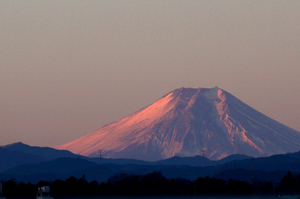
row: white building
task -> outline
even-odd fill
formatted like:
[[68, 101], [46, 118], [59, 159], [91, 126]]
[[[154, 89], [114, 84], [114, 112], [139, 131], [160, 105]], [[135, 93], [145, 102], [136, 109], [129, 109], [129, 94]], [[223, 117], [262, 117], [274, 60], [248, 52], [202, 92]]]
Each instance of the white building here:
[[53, 199], [53, 197], [51, 197], [50, 192], [50, 187], [48, 186], [45, 186], [38, 188], [38, 193], [36, 199]]

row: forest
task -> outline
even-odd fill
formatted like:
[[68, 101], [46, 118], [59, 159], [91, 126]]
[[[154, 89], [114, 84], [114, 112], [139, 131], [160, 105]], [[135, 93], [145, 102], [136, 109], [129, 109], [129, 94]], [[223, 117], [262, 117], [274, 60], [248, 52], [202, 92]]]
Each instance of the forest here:
[[51, 194], [54, 197], [64, 197], [99, 196], [180, 196], [185, 196], [218, 195], [249, 195], [253, 194], [268, 195], [291, 195], [300, 194], [300, 174], [293, 175], [289, 170], [286, 175], [281, 179], [279, 183], [265, 182], [260, 182], [253, 179], [250, 183], [232, 179], [226, 180], [211, 178], [209, 176], [202, 178], [201, 176], [194, 181], [183, 179], [168, 179], [163, 176], [161, 172], [154, 172], [144, 175], [132, 175], [123, 173], [112, 176], [105, 182], [101, 182], [93, 181], [89, 182], [86, 180], [84, 175], [78, 179], [73, 176], [70, 177], [64, 181], [59, 179], [52, 182], [46, 181], [39, 181], [37, 184], [18, 182], [12, 179], [2, 183], [3, 185], [3, 196], [8, 198], [23, 197], [35, 197], [37, 193], [37, 188], [43, 186], [50, 186]]

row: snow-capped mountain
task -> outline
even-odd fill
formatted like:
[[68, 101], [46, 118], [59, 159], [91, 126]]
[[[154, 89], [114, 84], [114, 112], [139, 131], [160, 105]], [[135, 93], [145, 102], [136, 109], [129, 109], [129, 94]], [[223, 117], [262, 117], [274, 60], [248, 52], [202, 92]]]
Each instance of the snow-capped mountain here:
[[152, 104], [122, 119], [116, 121], [78, 139], [54, 148], [68, 150], [73, 153], [88, 156], [99, 156], [100, 150], [103, 157], [112, 158], [131, 158], [151, 161], [169, 158], [175, 156], [192, 156], [204, 154], [207, 157], [213, 160], [220, 159], [232, 154], [243, 154], [256, 157], [300, 151], [300, 133], [266, 116], [247, 105], [229, 93], [217, 87], [211, 89], [203, 88], [182, 88], [174, 90]]

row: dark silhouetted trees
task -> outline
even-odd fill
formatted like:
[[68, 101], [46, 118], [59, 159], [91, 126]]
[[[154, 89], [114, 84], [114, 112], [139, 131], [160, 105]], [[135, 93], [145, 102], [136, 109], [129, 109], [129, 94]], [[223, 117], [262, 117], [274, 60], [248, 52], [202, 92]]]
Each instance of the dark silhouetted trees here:
[[283, 194], [295, 194], [299, 189], [297, 191], [297, 185], [300, 183], [298, 182], [297, 181], [295, 177], [294, 177], [290, 171], [288, 171], [288, 173], [281, 179], [280, 184], [280, 192]]
[[11, 197], [35, 197], [37, 192], [37, 190], [36, 185], [29, 183], [26, 184], [22, 182], [18, 183], [14, 180], [8, 180], [10, 181], [6, 181], [3, 185], [3, 192], [4, 196]]
[[58, 179], [53, 182], [43, 181], [39, 181], [36, 185], [29, 183], [26, 184], [22, 182], [19, 183], [14, 180], [6, 181], [3, 185], [3, 189], [5, 197], [35, 197], [38, 187], [45, 186], [50, 186], [51, 190], [51, 195], [55, 197], [65, 197], [100, 196], [175, 196], [209, 195], [228, 195], [271, 194], [300, 194], [300, 174], [293, 176], [290, 170], [281, 180], [279, 184], [274, 185], [271, 181], [250, 183], [232, 179], [226, 180], [207, 177], [200, 177], [194, 181], [183, 179], [166, 179], [161, 172], [154, 172], [143, 175], [135, 175], [122, 173], [110, 177], [107, 182], [101, 182], [100, 184], [96, 181], [89, 182], [86, 180], [84, 175], [78, 179], [73, 176], [70, 177], [64, 181]]

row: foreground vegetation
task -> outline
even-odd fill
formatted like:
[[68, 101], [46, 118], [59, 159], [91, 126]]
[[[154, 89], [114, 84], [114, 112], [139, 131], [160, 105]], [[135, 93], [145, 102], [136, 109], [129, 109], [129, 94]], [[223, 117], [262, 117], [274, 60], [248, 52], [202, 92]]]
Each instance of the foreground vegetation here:
[[300, 194], [300, 173], [294, 177], [289, 171], [281, 180], [280, 183], [274, 185], [272, 182], [254, 182], [250, 183], [231, 179], [227, 180], [228, 181], [208, 177], [202, 178], [201, 177], [194, 181], [190, 181], [185, 179], [167, 179], [159, 172], [154, 172], [144, 175], [138, 175], [120, 174], [112, 176], [107, 182], [98, 183], [97, 181], [87, 182], [84, 176], [82, 178], [78, 179], [72, 176], [64, 181], [60, 180], [56, 180], [53, 182], [41, 181], [36, 184], [17, 182], [13, 180], [6, 181], [3, 185], [3, 189], [5, 197], [34, 197], [37, 192], [37, 187], [39, 187], [47, 185], [51, 187], [51, 195], [55, 197], [70, 197], [74, 196], [78, 197], [83, 196], [153, 196], [178, 195], [187, 196], [198, 195], [243, 195], [260, 194], [264, 195], [281, 194], [287, 194], [291, 195], [296, 194]]

